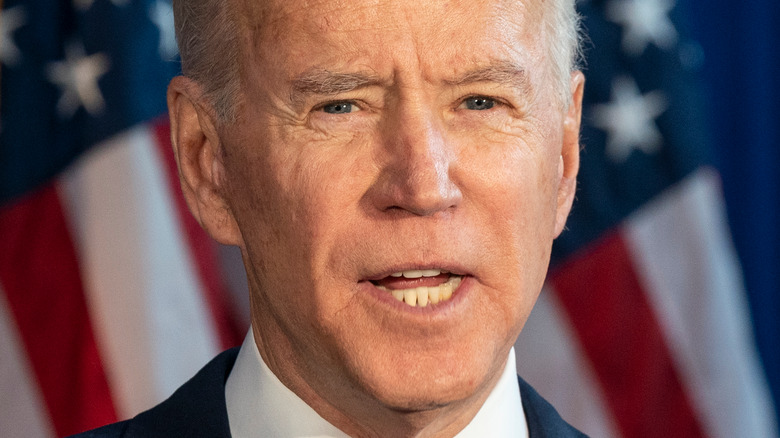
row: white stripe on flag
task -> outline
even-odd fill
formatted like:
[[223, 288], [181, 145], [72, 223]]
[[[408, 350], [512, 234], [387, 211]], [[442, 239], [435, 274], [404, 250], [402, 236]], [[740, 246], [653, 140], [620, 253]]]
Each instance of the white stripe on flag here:
[[9, 437], [51, 437], [55, 436], [54, 430], [50, 422], [47, 410], [23, 346], [17, 332], [17, 328], [5, 298], [5, 294], [0, 284], [0, 351], [2, 355], [0, 363], [0, 436]]
[[218, 352], [218, 343], [213, 321], [203, 298], [202, 287], [197, 278], [192, 259], [181, 233], [180, 226], [150, 128], [140, 126], [95, 148], [63, 176], [64, 203], [75, 232], [75, 240], [81, 263], [88, 302], [101, 352], [120, 418], [126, 418], [152, 406], [169, 395]]
[[631, 217], [624, 229], [624, 236], [647, 292], [691, 399], [701, 416], [706, 432], [713, 437], [778, 437], [769, 395], [753, 343], [741, 274], [727, 228], [718, 177], [714, 171], [703, 168]]
[[515, 345], [518, 374], [531, 384], [539, 393], [553, 404], [564, 419], [585, 433], [594, 437], [611, 438], [620, 436], [605, 402], [596, 378], [589, 365], [589, 361], [580, 348], [563, 311], [552, 289], [545, 287], [538, 300]]

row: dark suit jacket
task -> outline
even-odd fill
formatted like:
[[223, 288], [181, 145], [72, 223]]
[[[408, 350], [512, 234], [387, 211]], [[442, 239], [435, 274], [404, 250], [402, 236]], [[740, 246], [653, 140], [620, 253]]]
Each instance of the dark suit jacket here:
[[[174, 393], [170, 398], [153, 408], [138, 415], [131, 419], [73, 436], [78, 438], [129, 437], [157, 438], [168, 437], [204, 438], [209, 437], [231, 437], [225, 399], [225, 385], [238, 353], [238, 347], [221, 353]], [[527, 383], [519, 379], [523, 406], [529, 429], [529, 438], [545, 438], [586, 437], [562, 419], [551, 405], [546, 401]]]

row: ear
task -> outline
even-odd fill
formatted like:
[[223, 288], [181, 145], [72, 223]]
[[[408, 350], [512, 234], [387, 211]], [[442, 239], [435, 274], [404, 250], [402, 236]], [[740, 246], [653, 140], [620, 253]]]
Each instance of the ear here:
[[572, 206], [576, 191], [576, 178], [579, 170], [580, 138], [580, 129], [585, 78], [581, 71], [572, 73], [570, 83], [571, 99], [564, 121], [564, 131], [563, 142], [559, 165], [559, 172], [560, 178], [558, 190], [557, 211], [555, 229], [555, 237], [561, 234]]
[[178, 76], [173, 79], [169, 85], [167, 95], [173, 149], [178, 167], [181, 186], [186, 201], [191, 212], [204, 230], [219, 243], [230, 245], [239, 245], [241, 241], [240, 231], [225, 196], [225, 173], [222, 146], [217, 133], [214, 114], [211, 106], [206, 103], [200, 85], [188, 77]]

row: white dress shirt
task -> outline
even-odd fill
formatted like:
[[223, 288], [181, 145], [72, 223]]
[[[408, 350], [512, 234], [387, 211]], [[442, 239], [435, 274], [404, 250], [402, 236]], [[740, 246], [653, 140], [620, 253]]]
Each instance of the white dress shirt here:
[[[234, 366], [227, 380], [225, 392], [230, 431], [234, 438], [340, 438], [348, 436], [324, 419], [282, 383], [270, 370], [261, 358], [250, 329], [241, 348]], [[482, 438], [487, 437], [528, 438], [528, 429], [521, 402], [519, 386], [516, 373], [514, 348], [512, 349], [502, 376], [472, 421], [458, 434], [455, 438]]]

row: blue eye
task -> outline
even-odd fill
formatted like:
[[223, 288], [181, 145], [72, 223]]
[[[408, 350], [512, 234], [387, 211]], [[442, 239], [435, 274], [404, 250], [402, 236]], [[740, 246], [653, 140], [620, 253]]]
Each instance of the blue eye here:
[[352, 102], [336, 102], [327, 104], [322, 107], [322, 109], [325, 113], [334, 114], [347, 114], [353, 112], [354, 108]]
[[465, 99], [464, 103], [467, 109], [472, 110], [487, 110], [493, 108], [496, 102], [492, 99], [486, 97], [480, 96], [473, 96]]

